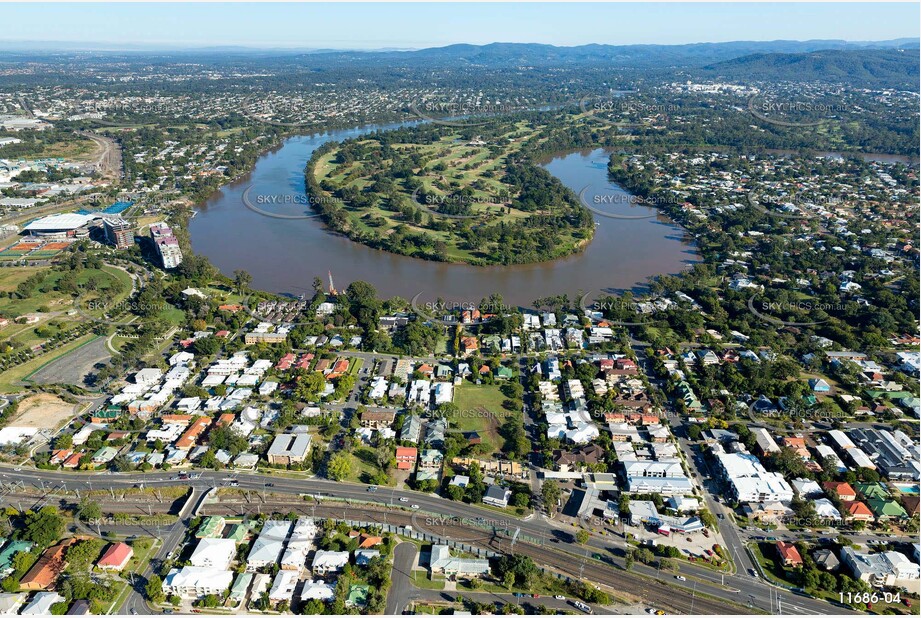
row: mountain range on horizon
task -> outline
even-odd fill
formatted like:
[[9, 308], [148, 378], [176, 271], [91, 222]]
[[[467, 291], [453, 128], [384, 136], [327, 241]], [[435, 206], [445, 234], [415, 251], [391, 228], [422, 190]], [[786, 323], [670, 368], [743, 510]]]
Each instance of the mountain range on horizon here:
[[591, 58], [604, 56], [631, 55], [636, 51], [669, 49], [693, 55], [718, 50], [745, 50], [749, 53], [800, 52], [830, 49], [907, 49], [921, 47], [921, 39], [908, 37], [881, 41], [850, 41], [839, 39], [788, 40], [708, 42], [673, 44], [661, 44], [657, 43], [620, 45], [593, 43], [574, 46], [564, 46], [540, 43], [523, 43], [495, 42], [481, 45], [464, 43], [418, 48], [411, 47], [347, 48], [275, 46], [219, 45], [132, 44], [124, 43], [27, 40], [0, 40], [0, 52], [52, 52], [141, 53], [148, 52], [171, 53], [332, 54], [411, 54], [466, 58], [514, 56], [518, 54], [541, 55], [547, 58], [568, 59]]

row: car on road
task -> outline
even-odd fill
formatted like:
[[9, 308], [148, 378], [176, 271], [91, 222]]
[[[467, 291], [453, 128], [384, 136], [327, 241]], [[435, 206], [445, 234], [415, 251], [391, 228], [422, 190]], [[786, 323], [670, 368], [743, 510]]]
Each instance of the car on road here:
[[675, 578], [676, 580], [681, 581], [687, 581], [686, 577], [681, 575], [676, 575]]
[[414, 509], [418, 509], [421, 507], [417, 504], [414, 504], [410, 506], [412, 507], [410, 508]]
[[14, 470], [16, 472], [21, 472], [22, 470], [22, 468], [20, 467], [15, 467]]
[[748, 570], [749, 575], [753, 577], [757, 577], [757, 574], [755, 570], [756, 569], [750, 568]]
[[565, 601], [566, 599], [567, 598], [563, 595], [556, 595], [555, 594], [554, 599], [562, 601]]
[[378, 487], [376, 486], [370, 486], [367, 488], [367, 492], [371, 493], [375, 493], [377, 491]]
[[133, 615], [137, 615], [138, 613], [136, 609], [132, 608], [131, 607], [130, 612]]
[[406, 497], [400, 497], [399, 500], [401, 502], [408, 502], [408, 498]]

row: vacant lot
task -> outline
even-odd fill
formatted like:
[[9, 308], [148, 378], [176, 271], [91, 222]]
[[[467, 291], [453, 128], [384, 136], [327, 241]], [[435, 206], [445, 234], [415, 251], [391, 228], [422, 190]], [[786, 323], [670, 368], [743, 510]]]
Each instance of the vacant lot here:
[[16, 417], [10, 420], [9, 425], [20, 427], [33, 427], [39, 429], [55, 429], [69, 420], [73, 415], [75, 408], [74, 404], [67, 403], [56, 396], [48, 394], [38, 394], [26, 398], [21, 401]]
[[458, 429], [465, 432], [470, 431], [476, 431], [480, 436], [490, 452], [498, 451], [503, 441], [498, 431], [509, 412], [501, 405], [506, 398], [498, 385], [476, 385], [465, 383], [455, 389], [455, 403], [459, 409], [459, 413], [450, 419], [452, 429]]

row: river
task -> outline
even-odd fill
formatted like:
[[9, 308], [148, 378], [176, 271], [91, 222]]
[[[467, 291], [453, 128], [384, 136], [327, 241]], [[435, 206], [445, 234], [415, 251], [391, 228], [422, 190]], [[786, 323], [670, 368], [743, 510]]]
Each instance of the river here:
[[607, 180], [607, 154], [600, 149], [562, 154], [544, 163], [546, 169], [597, 208], [595, 238], [578, 254], [550, 262], [523, 265], [482, 267], [425, 261], [372, 249], [331, 232], [318, 218], [281, 219], [260, 214], [257, 210], [291, 216], [313, 213], [304, 202], [304, 166], [314, 150], [329, 140], [342, 140], [369, 132], [366, 128], [289, 138], [279, 147], [259, 158], [251, 172], [217, 191], [199, 207], [189, 229], [193, 248], [229, 276], [237, 269], [245, 269], [253, 276], [253, 288], [297, 295], [311, 292], [314, 276], [326, 281], [330, 271], [338, 288], [343, 289], [353, 280], [364, 280], [374, 285], [383, 299], [396, 295], [410, 299], [421, 293], [421, 300], [441, 299], [457, 303], [474, 303], [494, 292], [500, 293], [506, 303], [528, 307], [535, 298], [564, 293], [571, 295], [641, 288], [651, 275], [679, 273], [700, 258], [681, 227], [660, 216], [652, 208], [625, 203], [630, 195]]

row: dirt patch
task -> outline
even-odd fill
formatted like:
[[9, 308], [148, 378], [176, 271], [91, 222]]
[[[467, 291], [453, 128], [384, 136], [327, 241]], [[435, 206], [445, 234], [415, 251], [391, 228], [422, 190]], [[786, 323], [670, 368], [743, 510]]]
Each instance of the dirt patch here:
[[71, 419], [75, 410], [74, 404], [67, 403], [55, 395], [45, 394], [38, 394], [25, 398], [20, 402], [16, 417], [9, 422], [10, 426], [25, 427], [33, 427], [39, 429], [55, 429]]

